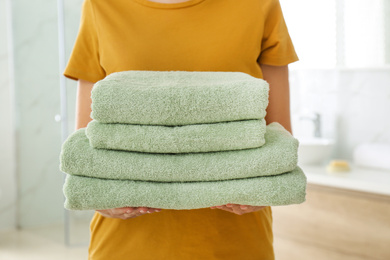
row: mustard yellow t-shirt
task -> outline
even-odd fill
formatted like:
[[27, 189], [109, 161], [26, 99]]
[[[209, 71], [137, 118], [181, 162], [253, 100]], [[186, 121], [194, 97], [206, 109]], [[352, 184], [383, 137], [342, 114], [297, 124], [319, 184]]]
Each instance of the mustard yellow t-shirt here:
[[[278, 0], [192, 0], [176, 4], [166, 4], [153, 2], [146, 0], [84, 0], [80, 30], [65, 73], [67, 77], [95, 82], [114, 72], [129, 70], [154, 70], [161, 71], [172, 70], [195, 71], [237, 71], [247, 73], [255, 77], [263, 78], [259, 63], [279, 66], [288, 64], [297, 60], [296, 54], [286, 27]], [[245, 214], [241, 216], [217, 209], [178, 210], [167, 210], [127, 220], [106, 218], [96, 213], [91, 223], [91, 241], [89, 251], [89, 260], [160, 259], [179, 260], [194, 259], [249, 260], [253, 259], [274, 260], [271, 207], [258, 212]]]

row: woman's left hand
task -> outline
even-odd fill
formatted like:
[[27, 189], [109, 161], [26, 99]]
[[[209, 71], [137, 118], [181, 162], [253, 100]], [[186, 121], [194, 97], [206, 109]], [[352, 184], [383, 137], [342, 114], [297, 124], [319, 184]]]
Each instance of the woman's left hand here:
[[224, 210], [229, 212], [234, 213], [238, 215], [242, 215], [246, 213], [256, 212], [257, 211], [261, 210], [267, 206], [253, 206], [247, 205], [231, 204], [227, 204], [225, 205], [209, 207], [212, 209], [219, 209]]

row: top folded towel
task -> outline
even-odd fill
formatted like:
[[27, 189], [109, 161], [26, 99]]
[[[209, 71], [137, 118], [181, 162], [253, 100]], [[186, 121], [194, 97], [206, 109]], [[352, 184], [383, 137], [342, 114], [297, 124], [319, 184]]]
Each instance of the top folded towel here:
[[263, 119], [266, 114], [266, 108], [268, 104], [269, 84], [265, 81], [240, 72], [199, 72], [177, 71], [125, 71], [111, 74], [95, 84], [92, 90], [92, 118], [102, 123], [117, 123], [159, 125], [181, 125], [222, 122], [253, 119]]

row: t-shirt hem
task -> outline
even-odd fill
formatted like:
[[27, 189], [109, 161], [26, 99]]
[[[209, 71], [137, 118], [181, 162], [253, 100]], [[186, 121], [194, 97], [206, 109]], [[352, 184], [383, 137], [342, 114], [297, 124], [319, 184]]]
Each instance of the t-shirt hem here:
[[284, 66], [290, 64], [294, 62], [299, 61], [299, 59], [296, 55], [292, 55], [292, 56], [283, 57], [279, 58], [275, 58], [263, 57], [259, 59], [258, 63], [261, 64], [275, 66]]
[[95, 83], [100, 80], [104, 78], [104, 76], [93, 73], [76, 70], [68, 69], [66, 69], [63, 74], [66, 77], [73, 80], [78, 80], [80, 79], [85, 80], [90, 82]]
[[176, 9], [190, 7], [194, 5], [196, 5], [206, 0], [191, 0], [178, 3], [165, 3], [155, 2], [147, 0], [133, 0], [145, 6], [154, 8], [165, 9]]

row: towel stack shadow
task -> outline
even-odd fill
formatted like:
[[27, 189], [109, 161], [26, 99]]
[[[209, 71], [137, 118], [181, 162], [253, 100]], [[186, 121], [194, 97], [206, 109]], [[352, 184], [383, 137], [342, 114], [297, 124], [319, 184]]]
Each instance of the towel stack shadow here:
[[63, 144], [60, 159], [60, 169], [67, 174], [64, 186], [65, 208], [74, 210], [101, 209], [139, 206], [170, 209], [192, 209], [223, 205], [229, 203], [264, 206], [284, 205], [302, 203], [305, 199], [306, 177], [297, 165], [297, 155], [298, 141], [278, 123], [272, 123], [266, 126], [265, 118], [268, 101], [268, 85], [265, 81], [240, 72], [126, 71], [111, 74], [94, 85], [92, 92], [92, 120], [87, 127], [77, 130]]

